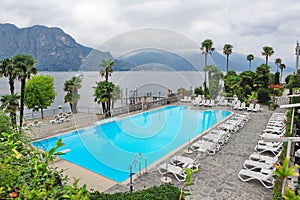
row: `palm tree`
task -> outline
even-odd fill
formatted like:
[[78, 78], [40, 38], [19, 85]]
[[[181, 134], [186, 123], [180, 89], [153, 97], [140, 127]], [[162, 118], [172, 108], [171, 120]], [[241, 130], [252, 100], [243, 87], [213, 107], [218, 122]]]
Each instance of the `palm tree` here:
[[16, 127], [16, 113], [19, 107], [19, 102], [20, 96], [18, 94], [14, 94], [12, 95], [3, 95], [0, 99], [1, 104], [0, 108], [5, 112], [10, 114], [11, 121], [13, 126]]
[[68, 93], [66, 94], [64, 99], [65, 103], [68, 102], [70, 106], [71, 110], [73, 113], [77, 113], [77, 104], [80, 98], [80, 96], [77, 90], [81, 88], [81, 83], [82, 81], [80, 77], [75, 76], [68, 80], [64, 83], [64, 87], [63, 90]]
[[113, 68], [114, 63], [113, 60], [109, 59], [110, 60], [102, 60], [102, 63], [98, 65], [104, 69], [101, 69], [100, 74], [102, 78], [104, 76], [105, 78], [106, 83], [108, 81], [108, 77], [111, 76], [111, 75], [113, 71], [112, 66]]
[[207, 94], [206, 93], [206, 74], [207, 58], [208, 54], [211, 54], [214, 50], [213, 44], [212, 40], [208, 39], [204, 40], [201, 44], [201, 48], [200, 49], [205, 56], [204, 65], [205, 63], [204, 68], [205, 75], [204, 80], [204, 87], [205, 85], [204, 89], [205, 95], [204, 93], [205, 98]]
[[290, 156], [286, 157], [281, 166], [275, 164], [276, 172], [275, 170], [274, 174], [283, 179], [282, 192], [282, 194], [284, 194], [286, 181], [287, 177], [292, 176], [299, 176], [299, 172], [298, 174], [295, 170], [299, 168], [299, 166], [298, 165], [290, 167], [289, 166]]
[[105, 117], [111, 117], [110, 108], [111, 107], [110, 102], [112, 98], [113, 94], [113, 89], [114, 91], [115, 85], [111, 82], [106, 81], [96, 82], [97, 86], [95, 87], [94, 88], [94, 101], [102, 104], [102, 108], [103, 112], [105, 115]]
[[0, 77], [5, 76], [3, 77], [8, 77], [9, 81], [10, 90], [10, 94], [13, 95], [14, 93], [14, 81], [16, 78], [16, 70], [14, 70], [14, 68], [12, 64], [12, 60], [6, 58], [0, 61]]
[[282, 59], [280, 58], [276, 58], [275, 61], [275, 63], [277, 67], [277, 73], [278, 71], [280, 63], [281, 65]]
[[274, 53], [274, 52], [273, 48], [268, 46], [264, 46], [263, 49], [262, 55], [265, 56], [266, 56], [266, 65], [268, 65], [268, 58], [272, 56]]
[[247, 59], [249, 62], [249, 71], [251, 71], [251, 63], [253, 59], [254, 61], [254, 55], [253, 54], [249, 54], [248, 56], [247, 54]]
[[286, 68], [286, 65], [282, 63], [279, 65], [279, 67], [281, 71], [281, 81], [279, 82], [282, 82], [283, 70], [284, 69]]
[[229, 56], [232, 52], [233, 46], [230, 44], [225, 44], [223, 48], [223, 52], [226, 56], [227, 61], [226, 62], [226, 74], [228, 71], [228, 66]]
[[24, 111], [25, 93], [25, 89], [26, 79], [28, 79], [30, 78], [32, 74], [37, 74], [37, 70], [34, 65], [35, 65], [36, 61], [35, 60], [31, 55], [17, 54], [12, 59], [13, 66], [15, 67], [16, 73], [17, 78], [21, 81], [21, 87], [20, 94], [21, 92], [20, 103], [20, 129], [21, 131], [23, 120]]

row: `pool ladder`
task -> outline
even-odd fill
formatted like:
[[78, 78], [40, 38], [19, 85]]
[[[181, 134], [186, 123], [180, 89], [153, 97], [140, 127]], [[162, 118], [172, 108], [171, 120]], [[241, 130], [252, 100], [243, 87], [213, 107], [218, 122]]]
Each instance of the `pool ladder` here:
[[144, 161], [144, 165], [145, 169], [144, 173], [147, 173], [147, 161], [146, 157], [143, 156], [141, 152], [139, 152], [135, 154], [131, 163], [129, 167], [130, 173], [130, 190], [132, 193], [133, 189], [133, 183], [132, 176], [136, 173], [133, 173], [133, 167], [138, 168], [137, 178], [140, 178], [142, 174], [142, 169], [141, 162]]

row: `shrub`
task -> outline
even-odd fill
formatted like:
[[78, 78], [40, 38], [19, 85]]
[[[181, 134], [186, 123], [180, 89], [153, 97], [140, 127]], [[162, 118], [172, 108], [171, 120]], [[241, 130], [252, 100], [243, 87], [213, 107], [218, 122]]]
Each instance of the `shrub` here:
[[262, 104], [267, 104], [269, 102], [270, 98], [270, 94], [269, 89], [264, 88], [260, 88], [259, 90], [258, 88], [257, 94], [258, 102]]
[[89, 199], [92, 200], [99, 200], [97, 199], [106, 200], [112, 200], [110, 199], [119, 200], [137, 200], [141, 199], [146, 200], [161, 200], [178, 199], [180, 194], [180, 189], [170, 184], [163, 184], [165, 185], [158, 186], [154, 186], [148, 189], [137, 191], [132, 193], [128, 192], [122, 193], [109, 194], [101, 193], [97, 191], [91, 193]]

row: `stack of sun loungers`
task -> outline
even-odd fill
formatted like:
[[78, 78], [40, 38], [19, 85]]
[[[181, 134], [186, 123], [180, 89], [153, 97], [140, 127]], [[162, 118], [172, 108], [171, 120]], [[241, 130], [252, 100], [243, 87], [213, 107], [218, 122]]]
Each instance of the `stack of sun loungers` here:
[[186, 179], [186, 173], [184, 169], [184, 168], [188, 168], [193, 170], [198, 169], [199, 169], [200, 165], [197, 161], [198, 157], [197, 157], [194, 159], [192, 159], [192, 158], [180, 155], [175, 155], [170, 159], [170, 163], [166, 162], [165, 162], [161, 164], [157, 167], [159, 173], [166, 176], [167, 174], [171, 174], [172, 175], [179, 181], [185, 181]]
[[72, 117], [72, 112], [67, 112], [69, 113], [59, 113], [59, 114], [54, 116], [54, 119], [50, 120], [50, 123], [55, 124], [59, 124], [61, 123], [70, 121], [71, 115]]
[[209, 155], [213, 155], [220, 150], [222, 146], [228, 142], [231, 136], [231, 134], [236, 132], [241, 128], [244, 126], [245, 122], [249, 120], [250, 118], [249, 114], [248, 113], [244, 115], [240, 114], [235, 115], [230, 119], [228, 120], [223, 123], [216, 128], [211, 130], [204, 135], [198, 140], [192, 143], [191, 145], [191, 149], [195, 152], [196, 152], [200, 155], [204, 156]]
[[[246, 160], [243, 164], [244, 169], [241, 169], [237, 176], [242, 180], [246, 182], [252, 180], [258, 180], [264, 187], [269, 188], [273, 188], [274, 184], [274, 180], [273, 176], [274, 166], [278, 161], [278, 157], [280, 156], [283, 144], [282, 142], [267, 142], [262, 139], [260, 139], [257, 144], [254, 148], [256, 152], [250, 155], [248, 160]], [[269, 137], [274, 137], [280, 135], [284, 136], [285, 130], [285, 114], [278, 113], [274, 113], [270, 118], [267, 124], [266, 129], [263, 130], [262, 138]]]
[[223, 123], [218, 126], [218, 129], [225, 131], [227, 131], [231, 133], [231, 134], [235, 133], [241, 129], [244, 125], [250, 118], [250, 117], [249, 113], [243, 113], [241, 114], [236, 114], [229, 120], [227, 120]]
[[[184, 169], [185, 168], [193, 169], [197, 169], [201, 166], [197, 160], [207, 155], [213, 155], [220, 150], [222, 146], [226, 144], [229, 140], [231, 136], [231, 132], [229, 130], [225, 130], [219, 127], [211, 130], [204, 135], [198, 140], [192, 143], [189, 147], [197, 156], [194, 159], [189, 156], [181, 155], [176, 155], [170, 158], [170, 162], [165, 162], [161, 164], [157, 167], [158, 172], [163, 175], [166, 176], [169, 174], [173, 175], [178, 181], [186, 181], [186, 173]], [[224, 123], [229, 125], [230, 124], [236, 126], [239, 130], [250, 118], [249, 113], [245, 113], [243, 114], [236, 114]]]

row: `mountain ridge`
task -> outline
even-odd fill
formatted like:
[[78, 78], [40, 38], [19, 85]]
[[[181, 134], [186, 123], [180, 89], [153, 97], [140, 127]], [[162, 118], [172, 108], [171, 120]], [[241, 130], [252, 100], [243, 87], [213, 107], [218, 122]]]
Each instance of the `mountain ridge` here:
[[[16, 54], [31, 54], [37, 61], [36, 67], [40, 71], [99, 71], [99, 64], [104, 59], [114, 59], [110, 52], [104, 52], [100, 50], [90, 48], [80, 44], [70, 35], [64, 32], [61, 28], [55, 27], [49, 27], [42, 25], [36, 25], [24, 28], [19, 28], [12, 24], [6, 23], [0, 25], [0, 59], [7, 58], [11, 58]], [[174, 53], [155, 49], [150, 52], [146, 48], [145, 51], [119, 58], [115, 62], [113, 69], [115, 71], [148, 70], [165, 70], [188, 71], [203, 70], [204, 61], [204, 57], [200, 52], [184, 55], [178, 55]], [[249, 63], [244, 55], [234, 52], [229, 57], [229, 70], [242, 71], [248, 70]], [[220, 53], [215, 51], [208, 57], [208, 65], [214, 64], [222, 71], [226, 71], [226, 57]], [[252, 72], [258, 66], [264, 63], [264, 59], [256, 58], [252, 62]], [[272, 72], [276, 70], [275, 63], [269, 62]], [[284, 71], [293, 71], [293, 68], [288, 68]]]

